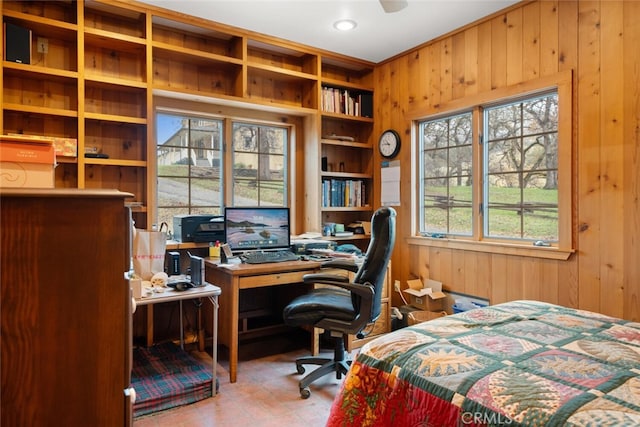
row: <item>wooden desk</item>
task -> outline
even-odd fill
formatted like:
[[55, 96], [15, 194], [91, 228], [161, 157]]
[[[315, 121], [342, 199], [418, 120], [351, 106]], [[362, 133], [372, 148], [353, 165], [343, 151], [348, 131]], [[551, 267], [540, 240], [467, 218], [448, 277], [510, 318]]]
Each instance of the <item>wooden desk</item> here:
[[[213, 373], [212, 382], [212, 396], [216, 396], [216, 385], [217, 351], [218, 329], [218, 312], [219, 306], [218, 299], [221, 292], [221, 288], [207, 283], [205, 286], [193, 288], [183, 291], [177, 291], [170, 288], [161, 293], [154, 293], [150, 296], [136, 299], [136, 306], [148, 305], [150, 308], [154, 304], [169, 302], [174, 301], [179, 301], [180, 307], [180, 336], [181, 348], [184, 348], [183, 322], [182, 301], [187, 299], [206, 298], [212, 303], [213, 309], [213, 314], [212, 333], [213, 337], [212, 356], [212, 369]], [[202, 338], [203, 333], [199, 333], [199, 350], [204, 352], [204, 341]]]
[[261, 264], [238, 264], [219, 266], [219, 259], [205, 258], [205, 280], [220, 287], [222, 291], [221, 296], [220, 318], [222, 327], [219, 332], [219, 343], [223, 344], [229, 349], [229, 366], [230, 382], [236, 382], [237, 376], [238, 355], [240, 290], [245, 289], [301, 283], [305, 274], [319, 271], [321, 263], [314, 261], [297, 261]]

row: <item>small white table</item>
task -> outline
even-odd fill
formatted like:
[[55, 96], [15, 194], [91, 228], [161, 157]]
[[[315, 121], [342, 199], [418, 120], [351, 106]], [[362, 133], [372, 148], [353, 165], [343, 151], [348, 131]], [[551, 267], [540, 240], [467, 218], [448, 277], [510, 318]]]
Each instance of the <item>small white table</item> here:
[[216, 396], [217, 373], [216, 375], [217, 360], [218, 322], [218, 311], [219, 307], [218, 298], [221, 293], [221, 288], [217, 286], [207, 283], [203, 286], [196, 287], [183, 291], [177, 291], [172, 288], [166, 288], [164, 292], [154, 292], [151, 296], [134, 299], [137, 306], [151, 305], [174, 301], [179, 301], [180, 313], [180, 338], [181, 348], [184, 349], [183, 312], [182, 302], [187, 299], [206, 298], [213, 304], [213, 317], [212, 331], [213, 337], [212, 354], [213, 364], [212, 371], [213, 375], [212, 382], [212, 396]]

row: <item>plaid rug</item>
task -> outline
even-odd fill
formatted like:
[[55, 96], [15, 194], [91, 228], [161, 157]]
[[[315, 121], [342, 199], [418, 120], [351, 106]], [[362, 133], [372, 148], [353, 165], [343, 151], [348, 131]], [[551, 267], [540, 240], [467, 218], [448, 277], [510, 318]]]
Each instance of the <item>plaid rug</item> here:
[[132, 386], [136, 392], [136, 400], [134, 406], [134, 418], [175, 407], [188, 404], [211, 397], [212, 366], [198, 360], [173, 343], [164, 343], [148, 347], [134, 348], [133, 355]]

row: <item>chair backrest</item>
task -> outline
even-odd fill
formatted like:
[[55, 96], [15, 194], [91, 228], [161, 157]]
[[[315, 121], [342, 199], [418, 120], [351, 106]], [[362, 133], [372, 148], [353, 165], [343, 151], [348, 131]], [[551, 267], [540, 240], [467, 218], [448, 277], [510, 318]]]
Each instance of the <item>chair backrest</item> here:
[[[381, 312], [381, 300], [385, 277], [389, 260], [395, 244], [396, 216], [396, 211], [390, 207], [381, 207], [372, 215], [371, 234], [371, 238], [363, 261], [353, 280], [354, 283], [369, 284], [374, 287], [374, 299], [370, 321], [376, 320], [379, 316]], [[359, 298], [354, 296], [353, 301], [354, 307], [359, 308]]]

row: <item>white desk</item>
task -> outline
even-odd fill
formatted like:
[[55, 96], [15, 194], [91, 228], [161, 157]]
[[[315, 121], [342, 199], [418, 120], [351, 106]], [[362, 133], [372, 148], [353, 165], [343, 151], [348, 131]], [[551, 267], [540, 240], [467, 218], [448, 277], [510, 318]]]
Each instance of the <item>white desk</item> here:
[[180, 311], [180, 338], [181, 348], [184, 348], [183, 314], [182, 305], [182, 301], [189, 299], [202, 298], [207, 298], [213, 305], [213, 317], [212, 331], [213, 337], [212, 353], [213, 365], [212, 370], [213, 374], [212, 383], [212, 396], [216, 396], [216, 388], [217, 376], [216, 372], [217, 364], [218, 319], [218, 308], [219, 310], [218, 298], [221, 293], [221, 288], [207, 283], [205, 286], [192, 288], [184, 291], [177, 291], [171, 288], [167, 288], [164, 292], [158, 293], [154, 293], [148, 297], [143, 297], [135, 300], [137, 306], [150, 305], [174, 301], [179, 301]]

